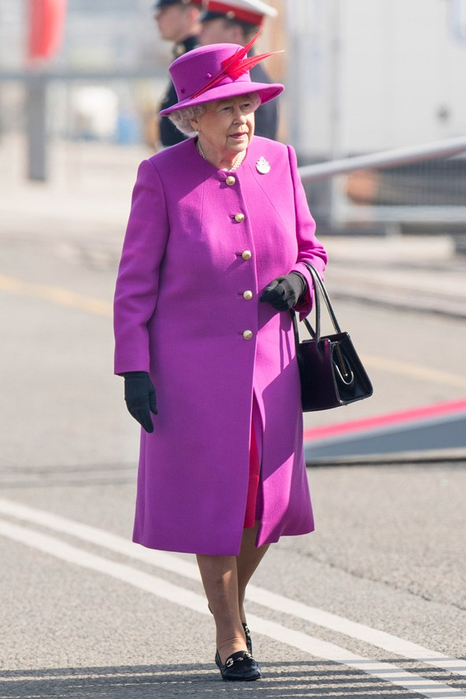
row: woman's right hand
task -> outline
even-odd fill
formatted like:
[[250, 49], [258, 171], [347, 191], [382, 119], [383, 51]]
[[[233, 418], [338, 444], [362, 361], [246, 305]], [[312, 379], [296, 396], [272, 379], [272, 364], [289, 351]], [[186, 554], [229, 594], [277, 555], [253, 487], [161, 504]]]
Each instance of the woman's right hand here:
[[298, 272], [292, 272], [287, 275], [278, 277], [268, 284], [259, 299], [260, 302], [269, 302], [277, 311], [287, 311], [293, 308], [307, 291], [307, 284], [303, 276]]
[[144, 429], [147, 433], [152, 433], [154, 428], [151, 416], [151, 411], [155, 416], [157, 413], [155, 388], [148, 373], [143, 371], [137, 371], [135, 372], [127, 372], [123, 374], [125, 382], [124, 387], [124, 394], [127, 407], [129, 412]]

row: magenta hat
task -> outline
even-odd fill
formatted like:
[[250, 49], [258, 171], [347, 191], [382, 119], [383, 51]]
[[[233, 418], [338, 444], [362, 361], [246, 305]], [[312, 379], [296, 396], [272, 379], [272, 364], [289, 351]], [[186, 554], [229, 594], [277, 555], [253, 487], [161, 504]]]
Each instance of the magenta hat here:
[[161, 111], [160, 115], [165, 116], [184, 108], [212, 101], [229, 98], [253, 92], [258, 93], [262, 103], [268, 102], [279, 95], [285, 89], [282, 84], [274, 84], [255, 82], [251, 81], [249, 71], [252, 67], [272, 54], [268, 53], [248, 58], [247, 53], [255, 38], [245, 47], [239, 45], [226, 43], [203, 46], [188, 52], [176, 59], [171, 65], [169, 69], [179, 102]]

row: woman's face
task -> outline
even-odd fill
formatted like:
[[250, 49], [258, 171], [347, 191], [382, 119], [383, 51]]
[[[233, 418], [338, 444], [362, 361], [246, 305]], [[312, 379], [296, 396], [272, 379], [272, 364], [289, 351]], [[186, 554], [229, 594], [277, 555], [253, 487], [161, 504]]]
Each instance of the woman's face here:
[[239, 153], [246, 150], [254, 134], [254, 116], [255, 106], [249, 95], [243, 95], [206, 104], [206, 111], [200, 118], [191, 121], [192, 126], [202, 137], [202, 144], [207, 144], [219, 154], [224, 153]]

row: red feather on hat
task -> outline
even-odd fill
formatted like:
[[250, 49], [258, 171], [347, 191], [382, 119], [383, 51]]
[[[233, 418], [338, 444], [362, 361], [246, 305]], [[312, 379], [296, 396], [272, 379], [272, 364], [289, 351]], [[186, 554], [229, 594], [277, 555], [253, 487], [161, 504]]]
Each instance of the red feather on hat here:
[[222, 62], [222, 70], [216, 75], [202, 88], [191, 96], [191, 99], [195, 98], [216, 86], [227, 76], [236, 79], [248, 71], [264, 59], [279, 52], [273, 52], [262, 54], [248, 58], [245, 57], [262, 30], [260, 28], [256, 35], [251, 39], [247, 45], [238, 49], [233, 55]]

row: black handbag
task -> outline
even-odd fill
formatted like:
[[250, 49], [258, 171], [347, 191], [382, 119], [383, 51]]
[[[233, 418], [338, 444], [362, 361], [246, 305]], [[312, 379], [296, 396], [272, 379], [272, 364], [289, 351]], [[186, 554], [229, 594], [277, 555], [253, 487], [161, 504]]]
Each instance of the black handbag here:
[[[306, 263], [312, 278], [314, 289], [315, 331], [307, 319], [303, 321], [312, 338], [299, 341], [298, 323], [295, 312], [291, 311], [293, 323], [301, 385], [301, 394], [302, 408], [303, 412], [324, 410], [348, 404], [372, 396], [373, 387], [348, 333], [341, 331], [325, 287], [317, 271], [310, 263]], [[334, 334], [321, 337], [321, 299], [323, 299], [335, 330]]]

